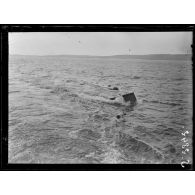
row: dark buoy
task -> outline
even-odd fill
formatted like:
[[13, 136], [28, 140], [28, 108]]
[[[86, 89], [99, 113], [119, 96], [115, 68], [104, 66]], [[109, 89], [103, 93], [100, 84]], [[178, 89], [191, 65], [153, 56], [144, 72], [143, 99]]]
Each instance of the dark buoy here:
[[115, 100], [117, 98], [113, 97], [111, 98], [109, 99], [111, 100]]
[[122, 116], [118, 115], [116, 117], [117, 119], [121, 119], [119, 118]]
[[119, 90], [118, 87], [113, 87], [112, 90]]
[[127, 94], [123, 95], [122, 95], [125, 102], [130, 102], [131, 105], [135, 105], [137, 101], [136, 97], [135, 96], [134, 92], [130, 93]]

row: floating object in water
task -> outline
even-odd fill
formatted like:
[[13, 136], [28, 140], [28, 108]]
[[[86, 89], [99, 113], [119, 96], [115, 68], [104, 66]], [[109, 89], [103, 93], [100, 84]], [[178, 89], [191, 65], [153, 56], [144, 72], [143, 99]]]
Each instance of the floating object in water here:
[[117, 87], [112, 87], [114, 88], [110, 88], [110, 90], [119, 90], [119, 88]]
[[111, 100], [115, 100], [117, 98], [113, 97], [111, 98], [109, 99]]
[[119, 118], [122, 116], [118, 115], [116, 117], [117, 119], [121, 119]]
[[127, 94], [121, 96], [123, 97], [123, 98], [126, 103], [130, 102], [130, 105], [135, 105], [137, 102], [136, 96], [135, 96], [134, 92], [130, 93]]
[[111, 90], [119, 90], [118, 87], [115, 87]]
[[119, 94], [119, 96], [117, 97], [112, 97], [108, 99], [112, 100], [112, 103], [125, 105], [126, 106], [131, 106], [131, 107], [136, 105], [137, 104], [137, 100], [135, 95], [134, 92], [130, 92], [132, 93], [123, 94], [125, 95]]

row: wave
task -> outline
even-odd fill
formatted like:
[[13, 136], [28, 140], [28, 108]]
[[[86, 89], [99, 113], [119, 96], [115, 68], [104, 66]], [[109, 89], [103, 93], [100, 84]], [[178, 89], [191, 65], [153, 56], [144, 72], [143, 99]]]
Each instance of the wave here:
[[177, 137], [175, 138], [181, 137], [181, 134], [179, 130], [178, 129], [169, 127], [170, 128], [166, 128], [166, 125], [162, 130], [162, 126], [160, 125], [158, 125], [156, 130], [155, 130], [152, 132], [158, 135], [156, 136], [169, 137]]
[[140, 79], [142, 77], [138, 76], [133, 76], [132, 79]]
[[121, 150], [125, 155], [125, 156], [130, 158], [133, 154], [134, 155], [138, 157], [145, 157], [146, 159], [150, 159], [156, 161], [160, 162], [159, 161], [163, 160], [164, 157], [162, 153], [156, 148], [147, 143], [142, 140], [141, 141], [138, 137], [134, 137], [126, 133], [120, 132], [119, 133], [119, 134], [117, 142], [118, 146], [123, 150]]
[[156, 100], [145, 100], [144, 98], [143, 102], [152, 103], [157, 104], [161, 104], [173, 106], [179, 106], [182, 104], [171, 102], [164, 102]]
[[59, 86], [55, 87], [54, 89], [50, 91], [51, 93], [60, 94], [65, 93], [70, 91], [65, 87]]
[[9, 91], [10, 95], [12, 93], [18, 93], [22, 91]]
[[123, 78], [130, 79], [141, 79], [141, 77], [140, 76], [136, 76], [128, 75], [129, 76], [125, 75], [127, 76], [123, 76]]
[[187, 80], [187, 79], [183, 77], [181, 78], [173, 78], [172, 81], [182, 81]]
[[88, 140], [94, 140], [95, 141], [101, 138], [101, 134], [95, 131], [88, 129], [81, 129], [83, 130], [79, 130], [77, 134], [79, 138], [80, 137]]

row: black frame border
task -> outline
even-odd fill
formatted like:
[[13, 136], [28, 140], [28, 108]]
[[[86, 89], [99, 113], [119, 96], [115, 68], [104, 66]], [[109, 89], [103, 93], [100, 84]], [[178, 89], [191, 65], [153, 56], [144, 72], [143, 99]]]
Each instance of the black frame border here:
[[[127, 24], [69, 24], [65, 25], [59, 24], [5, 24], [0, 26], [0, 46], [1, 76], [1, 121], [0, 154], [0, 170], [9, 171], [76, 171], [166, 171], [190, 171], [194, 170], [194, 165], [187, 165], [183, 169], [180, 164], [9, 164], [8, 161], [8, 94], [8, 75], [9, 53], [9, 46], [8, 33], [13, 32], [169, 32], [190, 31], [193, 33], [192, 54], [192, 66], [193, 74], [194, 76], [194, 71], [193, 67], [194, 63], [194, 58], [195, 28], [195, 24], [157, 24], [153, 25], [145, 24], [137, 24], [133, 25]], [[194, 137], [193, 135], [193, 150], [194, 148]], [[193, 79], [193, 89], [194, 87], [194, 77]], [[194, 161], [194, 151], [193, 153], [193, 163]], [[194, 101], [194, 95], [193, 98]], [[194, 125], [194, 119], [193, 122]]]

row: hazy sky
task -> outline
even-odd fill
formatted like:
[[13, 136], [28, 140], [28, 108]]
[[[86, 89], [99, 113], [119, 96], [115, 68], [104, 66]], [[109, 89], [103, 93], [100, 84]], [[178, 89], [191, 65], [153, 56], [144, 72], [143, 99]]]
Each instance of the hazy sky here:
[[110, 55], [125, 54], [129, 54], [129, 49], [131, 49], [131, 54], [182, 54], [191, 53], [192, 33], [190, 32], [27, 32], [23, 33], [9, 33], [9, 50], [10, 54], [37, 55], [56, 55], [60, 54], [87, 55]]

